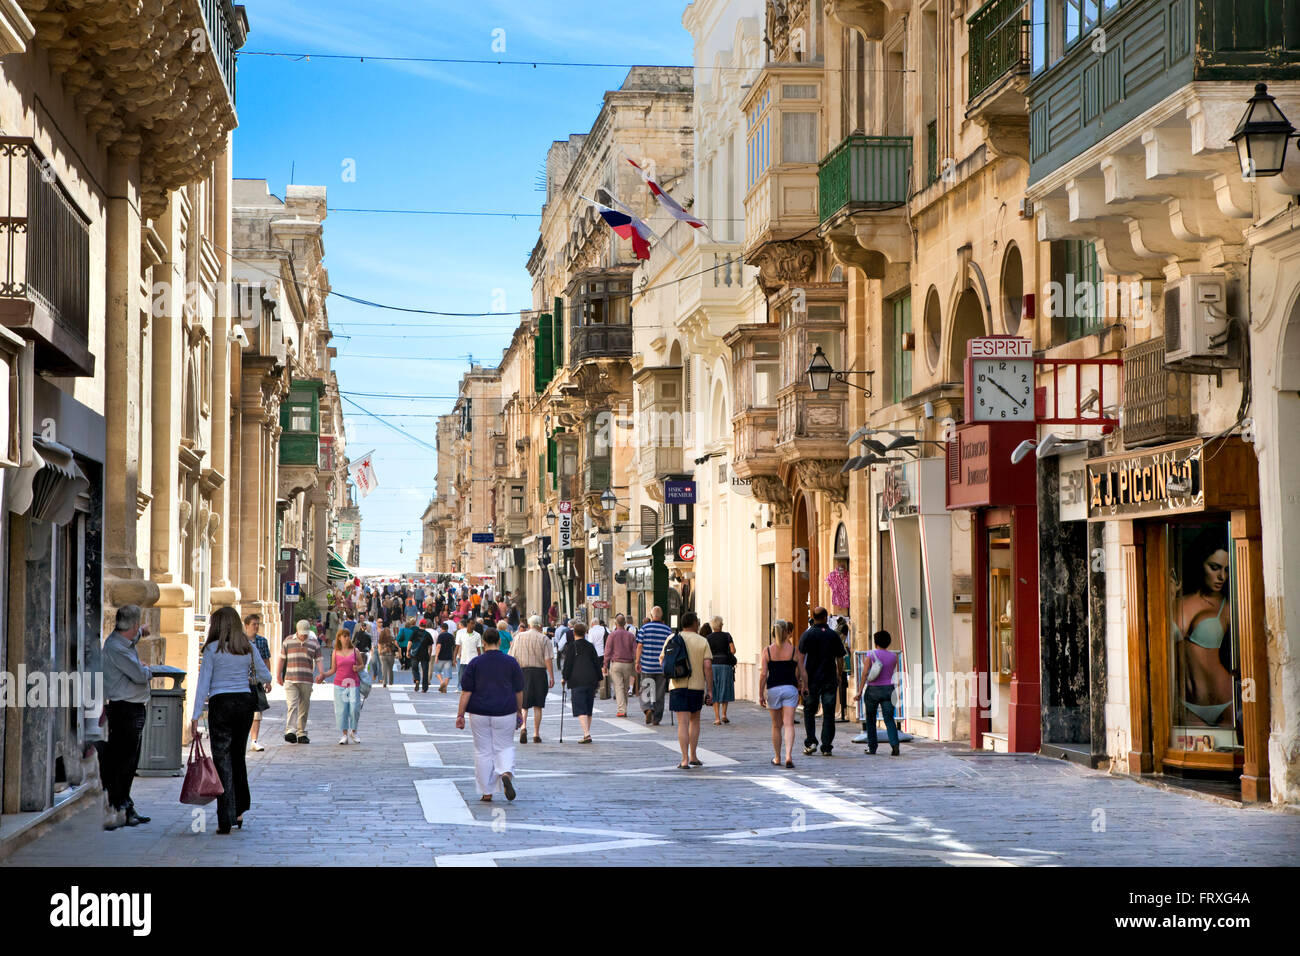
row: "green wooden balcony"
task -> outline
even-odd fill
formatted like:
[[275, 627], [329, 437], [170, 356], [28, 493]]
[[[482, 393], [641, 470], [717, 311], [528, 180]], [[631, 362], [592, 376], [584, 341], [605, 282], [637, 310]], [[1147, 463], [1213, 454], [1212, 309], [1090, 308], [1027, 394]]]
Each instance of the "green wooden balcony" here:
[[820, 161], [818, 174], [820, 222], [825, 222], [845, 207], [869, 210], [883, 210], [903, 206], [907, 203], [912, 157], [912, 142], [911, 137], [851, 135]]
[[969, 101], [974, 102], [999, 80], [1010, 74], [1028, 74], [1031, 63], [1031, 24], [1028, 5], [1022, 0], [990, 0], [968, 18], [969, 46], [968, 63]]

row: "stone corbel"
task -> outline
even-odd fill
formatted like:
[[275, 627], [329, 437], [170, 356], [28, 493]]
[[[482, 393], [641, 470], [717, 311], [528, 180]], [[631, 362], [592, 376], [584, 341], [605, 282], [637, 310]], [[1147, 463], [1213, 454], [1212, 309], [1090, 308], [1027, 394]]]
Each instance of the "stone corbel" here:
[[1028, 118], [1027, 114], [1023, 116], [1014, 115], [976, 116], [974, 121], [983, 131], [985, 144], [994, 158], [1017, 159], [1029, 164], [1029, 133]]
[[826, 0], [824, 9], [828, 18], [837, 22], [844, 27], [856, 30], [868, 41], [880, 41], [886, 32], [886, 3], [881, 0]]
[[857, 214], [854, 218], [855, 237], [860, 245], [869, 252], [877, 252], [892, 264], [904, 264], [910, 260], [913, 241], [911, 231], [905, 217], [896, 212], [888, 215], [870, 214]]
[[800, 483], [803, 487], [824, 493], [832, 502], [841, 503], [846, 502], [848, 490], [848, 476], [842, 473], [843, 460], [827, 459], [804, 459], [794, 463]]
[[758, 280], [766, 294], [770, 295], [783, 285], [810, 282], [814, 279], [820, 243], [812, 240], [794, 240], [769, 243], [756, 251], [747, 263], [759, 269]]
[[774, 475], [756, 475], [751, 478], [751, 489], [756, 500], [772, 507], [774, 516], [774, 524], [781, 525], [789, 524], [792, 512], [793, 502], [789, 490], [779, 477]]
[[881, 253], [865, 249], [853, 238], [829, 235], [827, 237], [834, 258], [843, 266], [857, 268], [867, 279], [883, 279], [888, 262]]

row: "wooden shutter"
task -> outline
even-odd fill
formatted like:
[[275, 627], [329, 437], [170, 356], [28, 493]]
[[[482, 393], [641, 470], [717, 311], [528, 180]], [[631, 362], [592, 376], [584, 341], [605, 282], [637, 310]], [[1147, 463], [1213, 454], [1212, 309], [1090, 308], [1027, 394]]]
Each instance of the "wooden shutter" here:
[[553, 334], [554, 338], [553, 357], [553, 368], [558, 368], [565, 365], [564, 348], [564, 301], [556, 296], [553, 303]]

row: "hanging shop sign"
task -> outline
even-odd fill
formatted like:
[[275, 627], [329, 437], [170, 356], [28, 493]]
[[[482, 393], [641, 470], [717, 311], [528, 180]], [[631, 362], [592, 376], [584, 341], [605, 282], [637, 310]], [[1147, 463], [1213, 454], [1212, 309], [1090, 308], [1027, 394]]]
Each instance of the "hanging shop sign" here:
[[471, 539], [473, 543], [478, 543], [491, 544], [495, 542], [494, 532], [472, 532]]
[[1203, 442], [1199, 439], [1172, 445], [1091, 459], [1086, 462], [1087, 515], [1089, 520], [1128, 519], [1252, 507], [1257, 503], [1257, 465], [1252, 451], [1238, 437]]
[[691, 480], [664, 480], [664, 502], [670, 504], [692, 504], [696, 502], [695, 482]]
[[566, 500], [559, 503], [558, 529], [558, 547], [562, 550], [569, 550], [572, 546], [572, 507], [571, 502]]
[[996, 424], [969, 424], [959, 427], [955, 437], [947, 443], [946, 466], [947, 471], [946, 498], [948, 509], [1029, 505], [1036, 504], [1036, 459], [1031, 454], [1016, 464], [1011, 463], [1011, 454], [1021, 442], [1034, 437], [1035, 429], [1033, 422], [1000, 422]]

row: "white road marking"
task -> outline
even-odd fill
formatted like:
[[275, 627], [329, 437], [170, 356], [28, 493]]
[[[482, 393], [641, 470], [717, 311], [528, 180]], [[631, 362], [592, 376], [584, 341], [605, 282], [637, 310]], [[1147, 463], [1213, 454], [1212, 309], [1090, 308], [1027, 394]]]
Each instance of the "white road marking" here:
[[928, 856], [945, 863], [958, 866], [1017, 866], [1014, 862], [986, 854], [966, 853], [910, 847], [882, 846], [878, 844], [862, 845], [846, 845], [798, 841], [794, 842], [762, 839], [754, 839], [743, 843], [747, 846], [767, 846], [785, 849], [818, 849], [881, 854], [899, 854]]
[[432, 824], [473, 824], [475, 821], [456, 785], [448, 780], [427, 779], [414, 781], [415, 786], [426, 821]]
[[[711, 764], [724, 765], [733, 765], [740, 762], [734, 759], [703, 748], [698, 748], [697, 753], [703, 763], [707, 766]], [[677, 753], [680, 757], [680, 748], [676, 739], [657, 739], [655, 742]]]
[[801, 832], [862, 826], [859, 824], [847, 821], [836, 821], [827, 823], [798, 826], [764, 828], [755, 830], [745, 830], [728, 833], [711, 835], [709, 839], [734, 841], [766, 837]]
[[437, 866], [495, 866], [498, 859], [517, 859], [578, 854], [663, 845], [671, 841], [642, 839], [611, 841], [525, 849], [494, 851], [482, 853], [439, 856], [434, 859]]
[[409, 695], [404, 692], [390, 692], [389, 696], [391, 701], [398, 702], [405, 702], [409, 701]]
[[600, 720], [605, 723], [622, 731], [626, 734], [654, 734], [653, 728], [643, 723], [636, 723], [626, 718], [611, 718], [601, 717]]
[[428, 736], [429, 732], [425, 727], [422, 720], [403, 719], [398, 721], [399, 732], [404, 735]]
[[395, 715], [402, 716], [416, 716], [417, 714], [414, 704], [397, 702], [393, 704], [393, 710]]
[[784, 777], [771, 775], [744, 778], [757, 785], [764, 787], [784, 796], [812, 810], [830, 815], [840, 820], [865, 825], [874, 825], [890, 822], [890, 818], [876, 810], [856, 804], [835, 795], [814, 789]]
[[416, 768], [444, 767], [436, 746], [432, 741], [421, 741], [419, 742], [403, 742], [409, 767]]

